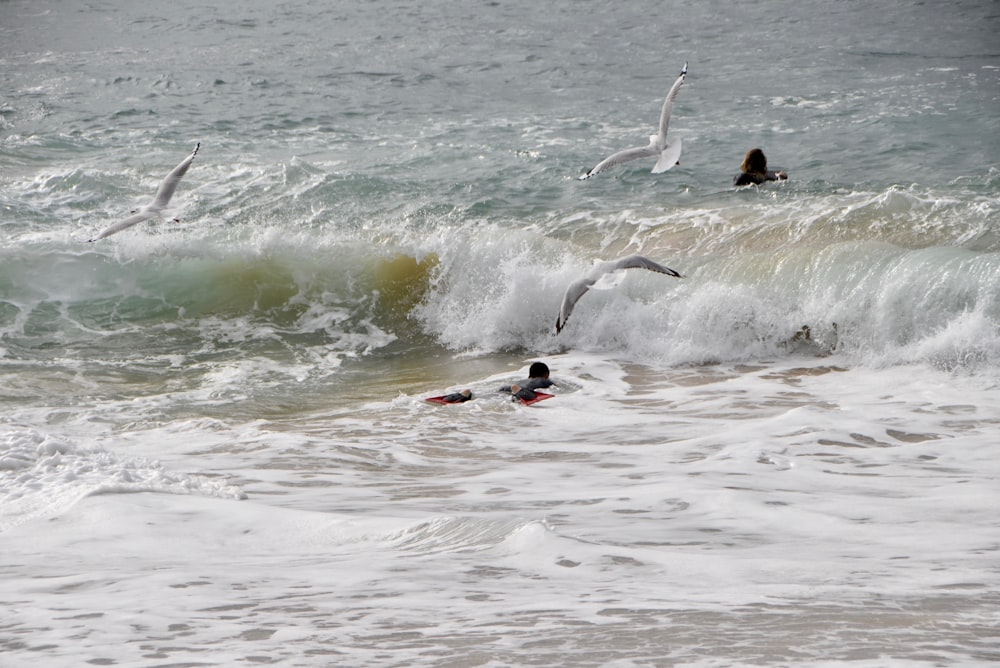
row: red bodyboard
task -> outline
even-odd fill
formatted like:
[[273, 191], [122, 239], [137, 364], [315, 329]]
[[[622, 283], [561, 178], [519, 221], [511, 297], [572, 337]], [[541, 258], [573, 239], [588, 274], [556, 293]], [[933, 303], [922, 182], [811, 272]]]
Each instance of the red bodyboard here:
[[428, 402], [446, 405], [465, 403], [465, 401], [450, 401], [446, 400], [446, 395], [442, 395], [444, 396], [430, 397], [424, 399]]
[[515, 397], [519, 400], [525, 405], [531, 405], [538, 402], [548, 399], [553, 398], [555, 395], [537, 391], [535, 391], [535, 397], [529, 400], [526, 400], [519, 397]]

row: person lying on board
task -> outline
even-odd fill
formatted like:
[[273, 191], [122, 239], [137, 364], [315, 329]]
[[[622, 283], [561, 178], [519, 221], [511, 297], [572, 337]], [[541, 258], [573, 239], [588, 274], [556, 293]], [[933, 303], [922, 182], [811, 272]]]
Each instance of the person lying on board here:
[[511, 393], [515, 397], [525, 401], [530, 401], [536, 398], [536, 394], [535, 390], [547, 388], [556, 384], [549, 379], [550, 371], [547, 365], [542, 362], [533, 362], [529, 368], [529, 377], [511, 385], [499, 388], [499, 392]]
[[746, 155], [740, 167], [741, 173], [734, 177], [734, 186], [738, 187], [750, 185], [759, 185], [767, 181], [787, 180], [788, 176], [785, 171], [771, 171], [767, 169], [767, 159], [761, 148], [752, 148]]

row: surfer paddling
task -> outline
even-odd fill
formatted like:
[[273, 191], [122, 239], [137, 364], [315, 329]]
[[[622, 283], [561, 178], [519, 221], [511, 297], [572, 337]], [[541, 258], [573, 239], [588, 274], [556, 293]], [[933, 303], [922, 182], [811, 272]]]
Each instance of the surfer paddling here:
[[767, 159], [761, 148], [752, 148], [746, 155], [740, 167], [741, 172], [734, 179], [734, 186], [738, 187], [750, 185], [759, 185], [767, 181], [787, 180], [789, 175], [784, 171], [771, 171], [767, 169]]
[[[500, 387], [498, 392], [510, 394], [513, 401], [518, 400], [527, 405], [552, 397], [553, 395], [538, 391], [556, 384], [549, 378], [550, 370], [544, 362], [533, 362], [529, 368], [529, 377], [509, 385]], [[439, 404], [454, 404], [463, 403], [471, 400], [475, 397], [470, 389], [465, 389], [444, 395], [425, 398], [429, 402]]]
[[529, 402], [537, 398], [538, 394], [536, 390], [548, 388], [556, 384], [549, 378], [550, 372], [549, 368], [544, 362], [533, 362], [529, 368], [529, 377], [511, 385], [501, 387], [498, 391], [512, 394], [514, 398]]

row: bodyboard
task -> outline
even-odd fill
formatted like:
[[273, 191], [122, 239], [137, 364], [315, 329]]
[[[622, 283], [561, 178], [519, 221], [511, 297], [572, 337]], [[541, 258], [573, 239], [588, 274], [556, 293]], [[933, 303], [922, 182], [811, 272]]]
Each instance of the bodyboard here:
[[553, 398], [555, 395], [542, 392], [535, 390], [535, 397], [529, 400], [524, 399], [519, 397], [514, 397], [526, 405], [531, 405], [538, 402], [548, 399]]
[[447, 397], [452, 395], [441, 395], [443, 396], [429, 397], [425, 399], [428, 402], [439, 404], [447, 405], [465, 403], [464, 402], [472, 399], [462, 400], [448, 400]]

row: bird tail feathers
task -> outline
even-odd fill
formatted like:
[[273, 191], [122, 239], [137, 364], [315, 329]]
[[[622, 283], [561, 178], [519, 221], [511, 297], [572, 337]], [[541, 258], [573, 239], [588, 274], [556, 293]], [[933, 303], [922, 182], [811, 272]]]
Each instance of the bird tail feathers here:
[[668, 144], [666, 148], [661, 152], [659, 158], [651, 173], [661, 173], [667, 171], [677, 164], [682, 151], [682, 142], [680, 138]]

